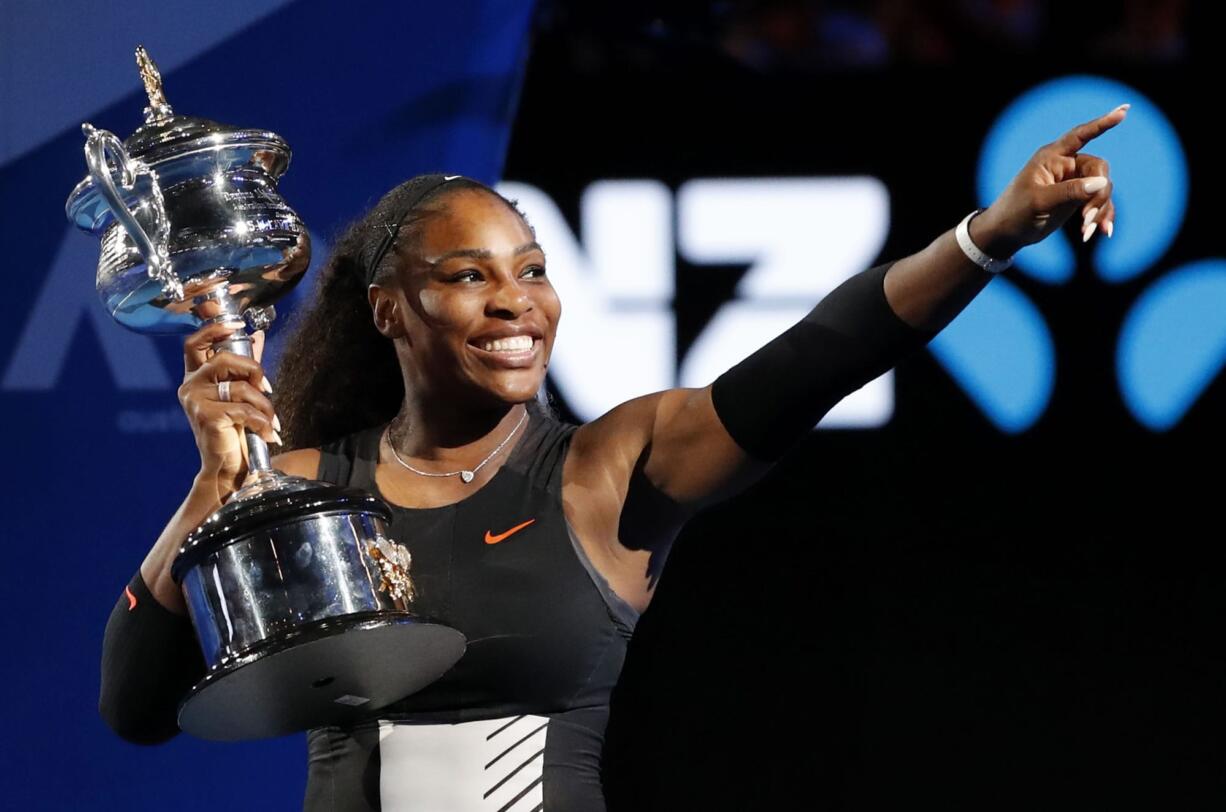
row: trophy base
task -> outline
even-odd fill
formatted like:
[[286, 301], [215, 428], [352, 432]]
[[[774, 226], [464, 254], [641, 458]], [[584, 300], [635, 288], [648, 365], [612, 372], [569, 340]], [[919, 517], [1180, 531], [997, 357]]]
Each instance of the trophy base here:
[[284, 639], [270, 639], [267, 644], [203, 678], [180, 705], [178, 721], [182, 730], [203, 739], [233, 741], [281, 736], [319, 726], [351, 724], [371, 717], [372, 713], [420, 690], [444, 674], [459, 659], [465, 648], [465, 637], [453, 628], [422, 621], [405, 613], [379, 612], [333, 619], [295, 631]]

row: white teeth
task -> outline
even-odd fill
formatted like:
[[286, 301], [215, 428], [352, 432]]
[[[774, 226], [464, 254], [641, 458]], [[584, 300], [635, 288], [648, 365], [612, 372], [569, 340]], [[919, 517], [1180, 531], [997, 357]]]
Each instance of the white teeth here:
[[524, 335], [482, 342], [481, 349], [488, 351], [517, 351], [530, 350], [533, 345], [533, 337]]

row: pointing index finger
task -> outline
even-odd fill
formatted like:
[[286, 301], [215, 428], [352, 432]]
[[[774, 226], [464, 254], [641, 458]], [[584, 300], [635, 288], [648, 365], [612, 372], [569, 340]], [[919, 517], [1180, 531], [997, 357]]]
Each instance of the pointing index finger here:
[[1055, 144], [1060, 154], [1072, 156], [1084, 148], [1087, 143], [1118, 124], [1124, 119], [1129, 108], [1130, 104], [1122, 104], [1110, 112], [1091, 121], [1077, 126], [1063, 135]]

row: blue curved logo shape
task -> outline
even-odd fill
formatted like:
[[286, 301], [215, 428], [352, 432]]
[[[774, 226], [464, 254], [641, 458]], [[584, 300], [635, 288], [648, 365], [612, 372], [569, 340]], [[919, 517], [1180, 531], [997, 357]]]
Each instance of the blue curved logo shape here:
[[992, 423], [1006, 433], [1019, 433], [1029, 428], [1045, 410], [1055, 387], [1055, 345], [1046, 322], [1036, 306], [1019, 288], [1003, 278], [991, 282], [963, 312], [929, 343], [929, 349]]
[[1147, 289], [1136, 301], [1123, 325], [1117, 350], [1117, 372], [1124, 401], [1138, 421], [1155, 431], [1166, 431], [1179, 422], [1226, 365], [1226, 259], [1216, 258], [1192, 263], [1170, 272]]

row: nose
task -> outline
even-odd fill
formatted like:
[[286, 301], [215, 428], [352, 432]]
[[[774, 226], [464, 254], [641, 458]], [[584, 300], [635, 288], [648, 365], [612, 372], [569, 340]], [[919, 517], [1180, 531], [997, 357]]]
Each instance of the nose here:
[[487, 301], [486, 311], [487, 315], [510, 319], [514, 319], [531, 310], [533, 306], [532, 300], [527, 289], [515, 279], [507, 279], [494, 286], [491, 295]]

